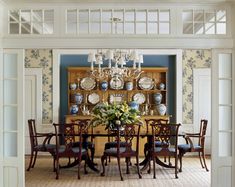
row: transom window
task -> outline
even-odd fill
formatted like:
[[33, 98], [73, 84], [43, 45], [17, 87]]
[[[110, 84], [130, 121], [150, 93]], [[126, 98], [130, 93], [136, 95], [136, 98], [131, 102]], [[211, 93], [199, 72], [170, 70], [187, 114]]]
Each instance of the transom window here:
[[9, 11], [9, 30], [9, 34], [53, 34], [54, 30], [54, 10], [36, 10], [28, 9], [26, 10], [13, 10]]
[[226, 15], [226, 11], [224, 10], [184, 10], [182, 13], [183, 30], [183, 34], [203, 34], [207, 35], [212, 34], [226, 34], [226, 20], [227, 22]]
[[170, 10], [164, 10], [154, 9], [150, 10], [144, 9], [142, 10], [130, 9], [73, 9], [68, 9], [66, 16], [66, 24], [67, 22], [66, 31], [67, 34], [132, 34], [130, 35], [136, 34], [140, 34], [144, 35], [149, 34], [170, 34]]

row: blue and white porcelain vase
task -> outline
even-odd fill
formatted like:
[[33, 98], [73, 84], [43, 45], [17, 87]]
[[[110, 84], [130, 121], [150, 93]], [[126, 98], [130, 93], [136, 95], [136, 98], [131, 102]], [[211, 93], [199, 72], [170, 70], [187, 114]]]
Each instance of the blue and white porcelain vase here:
[[83, 99], [83, 95], [79, 93], [75, 93], [74, 95], [75, 103], [77, 104], [81, 104]]
[[135, 101], [131, 101], [129, 104], [129, 105], [132, 109], [139, 110], [139, 104]]
[[154, 96], [154, 100], [157, 105], [161, 103], [162, 99], [162, 94], [160, 93], [155, 93]]
[[106, 81], [102, 81], [101, 84], [101, 89], [102, 91], [106, 91], [108, 88], [108, 82]]
[[127, 81], [125, 85], [126, 89], [127, 90], [133, 90], [133, 82], [131, 81], [128, 81], [128, 83]]
[[160, 83], [159, 85], [159, 89], [162, 90], [166, 89], [165, 88], [165, 84], [164, 83]]
[[70, 87], [71, 90], [76, 90], [77, 88], [77, 84], [75, 83], [70, 83], [69, 87]]
[[164, 116], [166, 113], [166, 106], [164, 104], [160, 104], [156, 106], [157, 110], [159, 114], [159, 115]]
[[72, 114], [73, 115], [78, 113], [78, 106], [76, 105], [72, 105], [70, 108], [70, 114]]

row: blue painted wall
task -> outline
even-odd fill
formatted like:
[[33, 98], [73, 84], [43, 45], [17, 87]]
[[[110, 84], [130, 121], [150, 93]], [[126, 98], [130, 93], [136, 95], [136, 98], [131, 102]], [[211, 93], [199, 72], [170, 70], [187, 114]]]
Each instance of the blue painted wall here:
[[[168, 114], [172, 115], [171, 121], [175, 123], [176, 106], [176, 102], [175, 98], [176, 94], [176, 69], [175, 56], [165, 55], [144, 55], [144, 62], [143, 67], [168, 67]], [[67, 93], [67, 67], [85, 67], [90, 65], [87, 61], [87, 55], [62, 55], [61, 57], [60, 70], [60, 121], [62, 122], [64, 121], [64, 117], [67, 113], [68, 109], [67, 107], [68, 105], [67, 100], [68, 102]], [[132, 64], [131, 62], [130, 65]]]

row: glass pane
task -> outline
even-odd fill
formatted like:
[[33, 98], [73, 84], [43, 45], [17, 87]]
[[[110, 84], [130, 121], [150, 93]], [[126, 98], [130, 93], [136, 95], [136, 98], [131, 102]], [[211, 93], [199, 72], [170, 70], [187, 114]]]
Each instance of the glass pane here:
[[15, 80], [4, 80], [4, 104], [17, 104], [17, 81]]
[[42, 33], [43, 26], [42, 28], [42, 23], [33, 23], [33, 34], [42, 34], [43, 32]]
[[204, 20], [204, 16], [203, 11], [194, 11], [194, 21], [198, 21], [203, 22]]
[[215, 34], [215, 23], [206, 23], [205, 26], [205, 34]]
[[218, 23], [216, 24], [217, 34], [226, 34], [226, 23]]
[[19, 22], [19, 11], [17, 10], [12, 10], [14, 11], [10, 11], [9, 15], [10, 13], [10, 21]]
[[191, 10], [187, 11], [183, 11], [182, 16], [183, 22], [193, 21], [193, 11]]
[[79, 22], [88, 22], [88, 10], [79, 10]]
[[3, 65], [4, 71], [3, 70], [4, 74], [5, 79], [6, 77], [11, 78], [17, 78], [17, 55], [15, 54], [4, 54], [4, 67]]
[[101, 21], [100, 20], [100, 11], [98, 10], [92, 10], [90, 13], [90, 21], [97, 22]]
[[34, 22], [42, 22], [43, 21], [42, 14], [42, 10], [33, 10], [32, 14], [32, 18]]
[[102, 33], [107, 33], [111, 34], [111, 32], [112, 24], [110, 23], [103, 23], [102, 26]]
[[170, 32], [170, 30], [169, 23], [159, 23], [159, 34], [169, 34]]
[[156, 21], [157, 23], [158, 19], [158, 11], [156, 10], [150, 10], [152, 11], [148, 11], [148, 21]]
[[54, 29], [53, 25], [54, 26], [53, 22], [45, 22], [43, 28], [43, 33], [46, 34], [53, 34]]
[[231, 80], [219, 80], [219, 104], [232, 104], [232, 87]]
[[151, 34], [157, 34], [158, 32], [158, 24], [156, 23], [148, 23], [148, 33]]
[[67, 22], [77, 22], [77, 10], [67, 10]]
[[226, 11], [224, 10], [219, 10], [221, 11], [217, 11], [216, 16], [216, 21], [222, 22], [221, 21], [225, 22], [226, 20]]
[[10, 23], [10, 32], [8, 33], [13, 34], [19, 34], [19, 23]]
[[21, 34], [30, 34], [31, 32], [31, 27], [30, 23], [21, 23]]
[[125, 21], [134, 21], [134, 10], [127, 10], [125, 13]]
[[134, 23], [125, 23], [125, 33], [128, 34], [134, 34]]
[[232, 55], [230, 54], [219, 54], [219, 78], [232, 78]]
[[114, 18], [117, 18], [121, 20], [121, 21], [125, 20], [123, 19], [124, 11], [122, 10], [114, 10], [113, 15]]
[[123, 23], [117, 23], [113, 24], [113, 33], [116, 34], [114, 33], [119, 34], [123, 34]]
[[4, 133], [4, 149], [3, 147], [4, 152], [4, 156], [7, 157], [16, 157], [17, 155], [17, 133]]
[[79, 33], [86, 34], [88, 33], [88, 23], [79, 23]]
[[146, 11], [136, 11], [136, 21], [146, 21]]
[[232, 107], [230, 106], [219, 106], [219, 130], [232, 130]]
[[165, 10], [167, 11], [160, 11], [159, 14], [159, 21], [170, 21], [170, 14], [169, 10]]
[[203, 28], [204, 24], [202, 23], [194, 23], [194, 34], [203, 34], [204, 32], [204, 26]]
[[103, 10], [102, 13], [102, 21], [105, 22], [111, 21], [111, 16], [112, 18], [111, 11], [112, 10]]
[[193, 23], [184, 23], [183, 26], [183, 34], [193, 34]]
[[146, 24], [144, 23], [136, 23], [136, 34], [146, 34]]
[[90, 30], [91, 28], [90, 32], [93, 33], [100, 33], [100, 23], [91, 23], [90, 26]]
[[31, 20], [31, 11], [29, 10], [21, 10], [21, 14], [20, 12], [21, 18], [21, 22], [30, 22]]
[[50, 22], [54, 22], [54, 10], [45, 10], [44, 13], [44, 21], [47, 22], [47, 21]]
[[232, 136], [230, 132], [219, 132], [219, 156], [221, 157], [232, 156]]
[[77, 23], [76, 22], [74, 23], [67, 23], [67, 33], [70, 34], [76, 34], [77, 32]]
[[16, 131], [17, 129], [17, 107], [5, 106], [4, 109], [4, 129], [5, 131], [9, 130], [12, 131]]
[[208, 12], [206, 13], [205, 14], [205, 22], [215, 22], [215, 13], [211, 12], [212, 13]]

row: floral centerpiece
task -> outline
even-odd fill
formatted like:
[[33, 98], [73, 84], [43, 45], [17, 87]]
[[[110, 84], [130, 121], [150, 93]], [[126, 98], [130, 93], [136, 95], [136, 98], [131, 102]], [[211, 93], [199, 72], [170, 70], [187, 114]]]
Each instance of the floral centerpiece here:
[[113, 103], [115, 104], [110, 104], [106, 102], [104, 103], [100, 103], [95, 106], [92, 111], [92, 114], [93, 118], [91, 122], [92, 125], [95, 126], [101, 125], [105, 125], [106, 127], [105, 129], [111, 128], [115, 128], [117, 125], [121, 126], [127, 124], [132, 124], [140, 122], [140, 118], [139, 114], [140, 114], [139, 110], [132, 108], [125, 102], [119, 104]]

